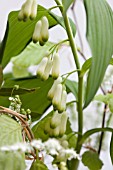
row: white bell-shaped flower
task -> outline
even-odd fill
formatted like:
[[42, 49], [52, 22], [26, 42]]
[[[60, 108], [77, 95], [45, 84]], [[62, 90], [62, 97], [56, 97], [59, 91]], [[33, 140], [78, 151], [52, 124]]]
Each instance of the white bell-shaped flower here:
[[45, 69], [48, 61], [48, 58], [46, 57], [44, 57], [40, 63], [40, 65], [39, 66], [36, 74], [41, 77], [43, 76], [44, 72]]
[[33, 19], [36, 17], [37, 13], [37, 0], [26, 0], [26, 1], [22, 6], [20, 11], [18, 15], [18, 20], [21, 21], [21, 20], [26, 21], [28, 18]]
[[62, 94], [62, 84], [58, 84], [54, 93], [54, 96], [52, 102], [53, 106], [57, 109], [60, 105]]
[[37, 14], [37, 0], [33, 0], [31, 8], [30, 19], [32, 20], [36, 18]]
[[68, 118], [67, 113], [65, 110], [62, 114], [61, 119], [60, 127], [59, 134], [61, 136], [63, 136], [66, 131], [67, 119]]
[[52, 72], [52, 76], [54, 79], [58, 78], [58, 77], [60, 73], [60, 59], [58, 53], [55, 53], [53, 59], [53, 65]]
[[62, 77], [58, 77], [57, 80], [55, 80], [50, 90], [49, 91], [47, 96], [49, 100], [52, 100], [54, 96], [54, 94], [58, 84], [60, 84], [62, 81]]
[[40, 20], [36, 23], [35, 27], [32, 38], [33, 42], [36, 43], [38, 42], [40, 38], [40, 34], [42, 26], [42, 22]]
[[54, 62], [50, 59], [52, 58], [49, 58], [46, 66], [43, 74], [41, 78], [41, 79], [45, 81], [46, 80], [50, 77], [49, 76], [53, 63]]
[[27, 0], [22, 7], [23, 13], [25, 19], [28, 19], [31, 13], [32, 2], [34, 1], [31, 0]]
[[41, 32], [40, 41], [44, 42], [48, 41], [49, 37], [49, 30], [48, 32], [49, 25], [48, 20], [46, 16], [45, 16], [41, 19], [42, 25]]
[[67, 93], [64, 89], [62, 92], [61, 102], [59, 108], [58, 107], [59, 112], [62, 112], [66, 110], [66, 103], [67, 97]]

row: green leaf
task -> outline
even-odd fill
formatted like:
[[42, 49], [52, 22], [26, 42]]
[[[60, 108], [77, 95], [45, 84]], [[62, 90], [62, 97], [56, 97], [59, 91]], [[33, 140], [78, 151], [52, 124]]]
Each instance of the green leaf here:
[[0, 67], [0, 89], [3, 81], [3, 72], [1, 64]]
[[94, 129], [88, 130], [88, 131], [84, 133], [80, 142], [80, 144], [83, 144], [84, 142], [87, 138], [95, 133], [102, 132], [107, 132], [105, 131], [109, 132], [113, 132], [113, 129], [111, 128], [96, 128]]
[[113, 132], [111, 136], [110, 147], [110, 154], [112, 165], [113, 163]]
[[20, 95], [34, 92], [39, 89], [37, 88], [38, 89], [33, 89], [19, 88], [18, 90], [14, 90], [14, 88], [1, 88], [0, 91], [0, 96], [11, 96], [11, 94], [14, 95]]
[[68, 92], [68, 90], [73, 93], [73, 94], [76, 98], [77, 100], [78, 96], [78, 83], [74, 81], [72, 81], [68, 79], [67, 78], [65, 85], [66, 83], [67, 90]]
[[70, 148], [76, 148], [77, 140], [77, 136], [75, 134], [71, 133], [67, 136], [67, 138], [69, 145]]
[[[51, 12], [49, 12], [52, 17], [65, 29], [66, 29], [63, 17], [57, 15], [50, 11]], [[76, 27], [74, 23], [70, 17], [69, 20], [70, 24], [73, 34], [74, 38], [76, 34]]]
[[41, 161], [37, 159], [37, 160], [32, 163], [30, 170], [48, 170], [47, 166]]
[[[12, 58], [11, 59], [12, 63], [16, 66], [21, 67], [21, 69], [26, 68], [28, 68], [30, 66], [39, 64], [42, 59], [46, 54], [47, 52], [54, 44], [50, 42], [47, 42], [43, 47], [38, 44], [40, 43], [34, 44], [32, 41], [25, 49], [24, 51], [23, 51], [18, 55]], [[23, 77], [25, 77], [24, 75]]]
[[83, 77], [86, 72], [90, 67], [91, 65], [92, 58], [90, 58], [86, 60], [82, 66], [80, 74], [81, 77]]
[[[31, 74], [28, 72], [28, 69], [20, 66], [14, 65], [13, 64], [12, 71], [13, 77], [18, 78], [27, 77]], [[23, 61], [24, 61], [24, 60], [23, 59]]]
[[69, 7], [74, 1], [75, 0], [62, 0], [63, 5], [64, 9], [64, 11], [62, 12], [66, 13]]
[[0, 146], [9, 145], [14, 145], [12, 144], [22, 142], [22, 136], [21, 131], [22, 129], [19, 123], [18, 123], [10, 117], [3, 114], [4, 115], [0, 115]]
[[25, 164], [25, 160], [23, 154], [20, 152], [0, 152], [0, 170], [25, 170], [26, 166]]
[[3, 68], [6, 66], [9, 61], [10, 61], [11, 57], [18, 55], [27, 45], [31, 40], [31, 39], [34, 29], [36, 23], [42, 16], [46, 16], [48, 18], [49, 22], [49, 26], [50, 28], [56, 25], [58, 23], [53, 19], [54, 18], [49, 15], [48, 10], [43, 7], [39, 5], [38, 6], [38, 14], [35, 20], [31, 21], [31, 20], [26, 21], [28, 22], [19, 22], [17, 18], [18, 18], [18, 12], [20, 11], [14, 11], [9, 14], [7, 27], [7, 31], [4, 38], [4, 43], [1, 50], [3, 51], [0, 57], [0, 61], [2, 61], [2, 64]]
[[[85, 76], [84, 75], [88, 70], [88, 68], [89, 70], [91, 65], [92, 59], [93, 58], [90, 58], [86, 60], [82, 66], [80, 74], [81, 77]], [[113, 65], [113, 58], [111, 59], [109, 64], [112, 65]]]
[[102, 81], [106, 70], [112, 56], [113, 52], [113, 14], [111, 9], [106, 0], [84, 0], [85, 7], [86, 11], [87, 23], [87, 38], [91, 48], [92, 54], [92, 61], [88, 77], [87, 82], [86, 96], [85, 103], [84, 107], [85, 107], [90, 103], [97, 91]]
[[107, 100], [106, 95], [98, 94], [100, 95], [95, 96], [94, 99], [95, 100], [102, 102], [106, 104], [107, 104]]
[[82, 156], [82, 160], [83, 164], [89, 168], [89, 170], [100, 170], [102, 168], [103, 164], [101, 160], [100, 161], [98, 153], [90, 151], [86, 151]]

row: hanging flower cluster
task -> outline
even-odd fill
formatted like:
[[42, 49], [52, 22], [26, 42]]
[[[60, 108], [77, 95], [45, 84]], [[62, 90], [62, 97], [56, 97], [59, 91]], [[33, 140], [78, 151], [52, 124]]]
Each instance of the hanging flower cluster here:
[[32, 20], [36, 18], [37, 12], [37, 0], [26, 0], [26, 1], [22, 6], [20, 11], [18, 15], [18, 20], [20, 21], [24, 20], [22, 21], [26, 21], [30, 18]]
[[51, 71], [52, 69], [52, 76], [54, 79], [58, 78], [58, 77], [60, 73], [60, 61], [58, 53], [55, 53], [53, 56], [53, 57], [50, 55], [46, 57], [44, 57], [40, 63], [39, 68], [38, 66], [37, 74], [41, 79], [45, 81], [46, 80], [48, 79]]
[[50, 137], [59, 137], [63, 136], [66, 131], [67, 117], [67, 113], [65, 111], [61, 114], [58, 113], [58, 111], [55, 111], [52, 117], [47, 120], [47, 122], [45, 122], [44, 132], [48, 134], [49, 134]]
[[67, 94], [65, 85], [62, 84], [62, 78], [60, 77], [58, 77], [54, 82], [51, 88], [48, 93], [48, 99], [52, 100], [52, 103], [55, 109], [59, 111], [60, 113], [66, 110], [66, 104]]
[[55, 52], [52, 57], [51, 54], [49, 54], [45, 57], [44, 57], [40, 63], [37, 71], [37, 75], [44, 81], [48, 79], [50, 74], [52, 75], [53, 79], [55, 79], [55, 80], [51, 88], [48, 93], [47, 98], [51, 101], [54, 108], [54, 112], [52, 116], [53, 117], [48, 118], [46, 123], [45, 121], [45, 133], [49, 134], [50, 137], [54, 137], [63, 136], [66, 131], [67, 120], [68, 118], [66, 110], [66, 106], [67, 94], [65, 84], [64, 84], [61, 76], [60, 75], [60, 60], [58, 52]]
[[42, 20], [40, 20], [36, 23], [32, 38], [33, 42], [35, 43], [40, 42], [38, 43], [42, 46], [48, 41], [49, 37], [49, 25], [48, 20], [46, 16], [45, 16], [40, 19]]

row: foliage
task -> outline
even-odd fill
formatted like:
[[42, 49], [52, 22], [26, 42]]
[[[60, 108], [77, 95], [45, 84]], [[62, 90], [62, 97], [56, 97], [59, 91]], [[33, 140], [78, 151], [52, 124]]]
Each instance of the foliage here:
[[[37, 4], [36, 0], [26, 0], [19, 11], [13, 11], [9, 13], [7, 23], [6, 31], [3, 39], [0, 45], [0, 129], [0, 169], [7, 170], [25, 170], [25, 159], [32, 159], [33, 161], [30, 170], [41, 169], [48, 169], [44, 161], [45, 157], [42, 151], [44, 151], [53, 157], [53, 167], [56, 167], [60, 170], [77, 170], [80, 161], [91, 170], [100, 170], [104, 164], [100, 158], [100, 152], [102, 148], [103, 135], [106, 131], [112, 133], [110, 144], [110, 152], [111, 161], [113, 164], [113, 130], [106, 121], [106, 116], [107, 110], [113, 113], [113, 84], [109, 91], [105, 91], [103, 86], [101, 89], [103, 94], [96, 95], [105, 75], [108, 66], [113, 64], [113, 60], [112, 56], [113, 52], [113, 12], [106, 0], [84, 0], [83, 4], [86, 14], [86, 35], [92, 55], [92, 57], [86, 59], [82, 65], [78, 56], [78, 51], [85, 60], [85, 57], [81, 47], [78, 49], [74, 39], [79, 29], [74, 23], [73, 19], [68, 17], [68, 9], [70, 8], [75, 16], [75, 11], [74, 7], [77, 1], [71, 0], [55, 0], [56, 6], [47, 9]], [[82, 112], [93, 100], [93, 99], [103, 103], [104, 105], [102, 125], [101, 127], [88, 128], [83, 134], [85, 127], [83, 119], [86, 115]], [[60, 50], [64, 45], [67, 51], [67, 47], [68, 45], [71, 49], [73, 57], [76, 67], [70, 72], [65, 69], [66, 74], [61, 75], [60, 70]], [[48, 41], [50, 29], [59, 24], [67, 35], [67, 39], [63, 39], [58, 42]], [[78, 124], [78, 130], [72, 128], [69, 114], [73, 116], [73, 109], [67, 107], [73, 103], [76, 103], [75, 111], [78, 115], [75, 124]], [[11, 61], [13, 65], [12, 70], [9, 74], [4, 74], [4, 69]], [[73, 94], [74, 100], [67, 102], [67, 97], [69, 93]], [[53, 12], [53, 8], [58, 8], [60, 12], [60, 16]], [[72, 80], [68, 77], [74, 73], [78, 75]], [[99, 133], [99, 141], [95, 136], [91, 138], [94, 133]], [[81, 155], [82, 146], [85, 146], [85, 152]], [[108, 113], [108, 119], [109, 121], [112, 115]], [[95, 148], [94, 142], [95, 144], [94, 138], [97, 140]], [[30, 71], [31, 66], [33, 66], [34, 70]], [[65, 65], [65, 58], [62, 59]], [[40, 28], [36, 26], [39, 24]]]

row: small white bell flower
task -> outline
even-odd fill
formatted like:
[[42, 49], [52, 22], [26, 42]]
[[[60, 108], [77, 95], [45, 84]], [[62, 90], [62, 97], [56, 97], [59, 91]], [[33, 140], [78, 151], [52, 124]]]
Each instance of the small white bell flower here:
[[43, 76], [44, 72], [45, 69], [48, 61], [48, 58], [46, 57], [44, 57], [40, 63], [40, 64], [37, 71], [37, 76], [38, 74], [41, 78]]
[[36, 43], [38, 42], [40, 38], [40, 34], [42, 26], [42, 22], [40, 20], [36, 23], [35, 27], [32, 38], [33, 42]]
[[57, 80], [55, 80], [51, 88], [48, 93], [47, 98], [48, 96], [48, 99], [52, 100], [54, 96], [54, 95], [57, 85], [61, 83], [62, 81], [62, 77], [58, 77]]
[[52, 102], [52, 103], [55, 108], [59, 108], [61, 102], [62, 92], [62, 84], [58, 84], [56, 88], [56, 92], [55, 90], [54, 95]]
[[54, 79], [58, 78], [58, 77], [60, 74], [60, 59], [58, 53], [55, 53], [54, 55], [53, 62], [52, 75], [52, 76]]
[[42, 24], [41, 33], [40, 40], [44, 42], [47, 42], [49, 38], [49, 30], [48, 32], [49, 25], [48, 20], [46, 16], [44, 16], [41, 20]]

